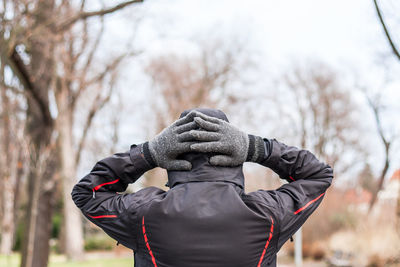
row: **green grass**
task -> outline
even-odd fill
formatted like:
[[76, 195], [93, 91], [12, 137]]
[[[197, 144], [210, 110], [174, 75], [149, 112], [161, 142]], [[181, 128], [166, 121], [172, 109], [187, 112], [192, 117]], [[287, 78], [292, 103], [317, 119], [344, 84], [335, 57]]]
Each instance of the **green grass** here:
[[19, 262], [20, 262], [18, 254], [13, 254], [10, 256], [0, 255], [0, 267], [10, 267], [19, 266]]
[[[63, 257], [54, 255], [50, 257], [49, 267], [108, 267], [112, 266], [125, 267], [133, 267], [133, 257], [125, 258], [109, 259], [111, 258], [103, 259], [97, 259], [81, 261], [66, 261]], [[9, 256], [0, 255], [0, 267], [19, 267], [20, 258], [20, 254], [13, 254]]]
[[125, 258], [123, 259], [103, 259], [91, 260], [75, 262], [72, 261], [68, 262], [50, 262], [49, 267], [109, 267], [113, 266], [124, 267], [132, 267], [133, 265], [133, 259], [131, 258]]

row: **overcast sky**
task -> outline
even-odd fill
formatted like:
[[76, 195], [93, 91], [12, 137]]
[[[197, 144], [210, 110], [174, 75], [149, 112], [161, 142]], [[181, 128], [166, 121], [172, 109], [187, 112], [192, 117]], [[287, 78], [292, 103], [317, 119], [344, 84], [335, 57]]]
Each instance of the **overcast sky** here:
[[[246, 1], [230, 0], [156, 0], [144, 2], [142, 9], [148, 15], [140, 30], [142, 40], [153, 49], [164, 44], [168, 40], [184, 40], [197, 33], [208, 32], [212, 37], [214, 33], [223, 34], [227, 32], [246, 37], [252, 47], [264, 53], [265, 60], [279, 64], [285, 64], [289, 59], [298, 58], [318, 58], [342, 66], [348, 64], [361, 69], [376, 62], [380, 53], [386, 53], [390, 52], [377, 19], [372, 1], [366, 0], [356, 0], [348, 1], [344, 0], [326, 1], [309, 0], [301, 1], [264, 1], [250, 0]], [[393, 31], [394, 38], [400, 34], [399, 30]]]

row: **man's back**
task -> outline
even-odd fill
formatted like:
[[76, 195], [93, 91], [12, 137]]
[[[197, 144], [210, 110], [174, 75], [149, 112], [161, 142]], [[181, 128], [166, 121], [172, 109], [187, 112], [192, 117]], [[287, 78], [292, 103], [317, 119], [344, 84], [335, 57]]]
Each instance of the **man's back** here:
[[[221, 182], [211, 182], [199, 183], [193, 182], [179, 185], [170, 190], [163, 196], [150, 202], [147, 206], [143, 208], [142, 225], [145, 229], [150, 250], [155, 258], [158, 266], [257, 266], [267, 242], [273, 234], [273, 221], [272, 216], [265, 208], [253, 210], [244, 203], [233, 184]], [[146, 246], [145, 241], [141, 246]]]
[[243, 266], [276, 266], [276, 254], [284, 243], [296, 232], [321, 202], [326, 190], [330, 186], [332, 179], [332, 169], [327, 165], [319, 161], [308, 151], [287, 146], [275, 140], [264, 139], [266, 149], [258, 163], [271, 169], [288, 182], [276, 190], [260, 190], [248, 194], [244, 194], [244, 181], [242, 166], [228, 167], [213, 166], [210, 162], [210, 153], [189, 153], [182, 158], [192, 163], [191, 171], [168, 171], [168, 182], [170, 189], [166, 192], [153, 186], [131, 194], [115, 194], [125, 190], [128, 184], [134, 182], [145, 172], [153, 167], [145, 160], [144, 145], [132, 145], [130, 150], [124, 153], [119, 153], [98, 162], [89, 174], [84, 177], [73, 189], [72, 198], [88, 219], [99, 226], [112, 237], [135, 252], [135, 266], [144, 267], [150, 266], [169, 267], [208, 266], [222, 267]]

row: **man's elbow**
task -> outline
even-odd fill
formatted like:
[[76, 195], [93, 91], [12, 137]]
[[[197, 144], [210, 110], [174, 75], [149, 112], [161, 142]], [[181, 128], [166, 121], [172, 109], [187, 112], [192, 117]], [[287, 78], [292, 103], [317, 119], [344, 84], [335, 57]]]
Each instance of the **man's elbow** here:
[[82, 209], [82, 208], [88, 200], [88, 198], [91, 198], [86, 189], [85, 191], [79, 184], [78, 182], [73, 188], [71, 193], [71, 197], [76, 206], [80, 209]]
[[327, 163], [323, 171], [323, 173], [324, 180], [327, 184], [326, 189], [328, 189], [332, 183], [332, 182], [334, 175], [334, 171], [332, 167], [329, 165]]

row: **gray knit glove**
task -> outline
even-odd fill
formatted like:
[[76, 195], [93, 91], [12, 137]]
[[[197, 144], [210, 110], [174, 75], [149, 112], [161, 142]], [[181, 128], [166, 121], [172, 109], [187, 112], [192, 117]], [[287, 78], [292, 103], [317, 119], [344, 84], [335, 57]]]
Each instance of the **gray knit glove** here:
[[193, 121], [194, 113], [189, 113], [189, 114], [173, 123], [173, 124], [166, 128], [153, 139], [150, 141], [143, 144], [143, 153], [146, 160], [152, 167], [158, 166], [169, 170], [173, 170], [177, 171], [182, 170], [191, 170], [192, 166], [190, 162], [185, 160], [178, 160], [177, 158], [180, 154], [192, 151], [191, 150], [190, 145], [194, 143], [189, 141], [191, 140], [180, 141], [180, 136], [185, 133], [193, 129], [198, 128], [197, 124]]
[[191, 140], [201, 141], [195, 143], [190, 146], [193, 152], [212, 153], [218, 154], [210, 157], [210, 162], [212, 165], [223, 166], [237, 166], [242, 164], [246, 161], [260, 162], [265, 154], [264, 140], [260, 137], [246, 134], [224, 120], [208, 116], [197, 111], [194, 120], [201, 129], [199, 130], [194, 130], [184, 133], [180, 136], [180, 141]]

